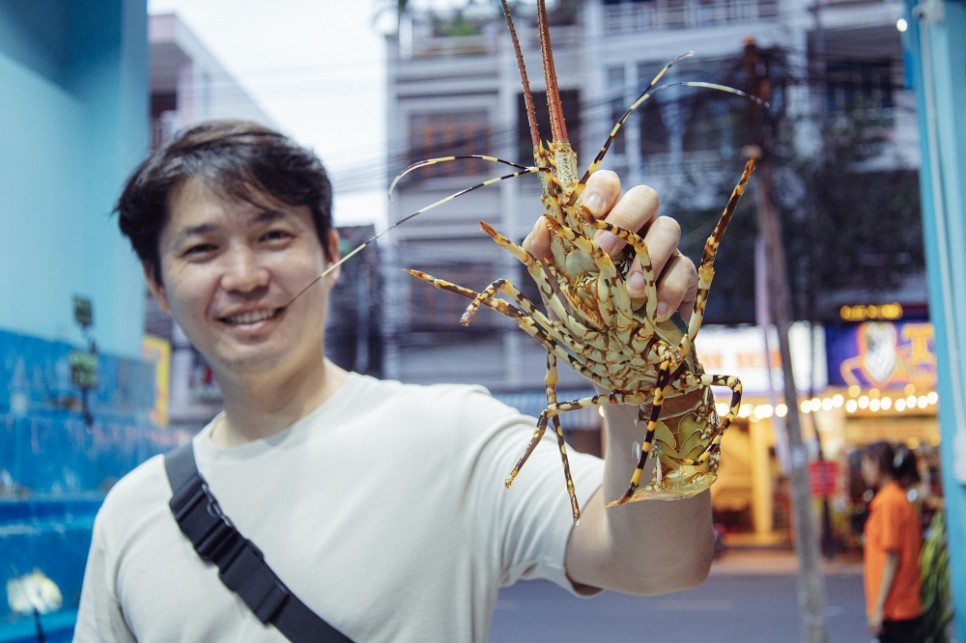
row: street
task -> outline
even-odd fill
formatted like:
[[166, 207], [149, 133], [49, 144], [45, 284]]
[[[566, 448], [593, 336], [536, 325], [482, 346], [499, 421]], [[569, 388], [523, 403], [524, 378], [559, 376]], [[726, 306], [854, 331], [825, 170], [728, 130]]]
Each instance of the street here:
[[[489, 640], [494, 643], [551, 641], [555, 643], [649, 641], [706, 643], [785, 642], [796, 643], [801, 640], [796, 581], [796, 560], [793, 552], [782, 550], [727, 550], [713, 565], [710, 577], [703, 585], [690, 591], [655, 597], [636, 597], [607, 592], [591, 600], [576, 598], [550, 583], [539, 581], [520, 583], [500, 593]], [[827, 598], [827, 626], [831, 643], [865, 643], [872, 640], [865, 627], [861, 561], [851, 556], [824, 563]]]

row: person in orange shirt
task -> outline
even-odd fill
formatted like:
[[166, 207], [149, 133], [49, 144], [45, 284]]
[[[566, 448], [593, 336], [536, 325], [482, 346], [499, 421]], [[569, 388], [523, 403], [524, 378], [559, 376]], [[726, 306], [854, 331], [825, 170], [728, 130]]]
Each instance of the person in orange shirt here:
[[908, 499], [907, 489], [919, 481], [915, 455], [906, 449], [895, 450], [888, 442], [877, 442], [867, 446], [862, 459], [862, 475], [867, 485], [878, 490], [870, 503], [868, 520], [865, 525], [864, 572], [868, 625], [870, 630], [881, 642], [914, 643], [921, 641], [920, 624], [922, 609], [920, 594], [920, 574], [919, 561], [922, 539], [919, 511]]

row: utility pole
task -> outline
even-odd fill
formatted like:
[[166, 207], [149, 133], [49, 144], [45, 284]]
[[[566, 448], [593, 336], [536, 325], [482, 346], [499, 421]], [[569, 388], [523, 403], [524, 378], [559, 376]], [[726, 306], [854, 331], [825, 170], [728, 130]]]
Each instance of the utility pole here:
[[807, 643], [828, 643], [826, 616], [826, 595], [808, 475], [808, 452], [802, 438], [798, 398], [793, 372], [788, 334], [792, 322], [791, 301], [780, 222], [773, 207], [769, 158], [770, 133], [767, 129], [765, 106], [771, 94], [770, 71], [760, 58], [755, 40], [749, 38], [745, 44], [745, 61], [749, 92], [763, 102], [750, 102], [749, 121], [752, 140], [748, 153], [757, 157], [756, 208], [760, 232], [765, 242], [767, 273], [767, 288], [772, 320], [777, 329], [784, 384], [784, 397], [788, 412], [785, 420], [789, 450], [789, 474], [796, 550], [799, 562], [798, 585], [799, 608], [802, 624], [803, 640]]

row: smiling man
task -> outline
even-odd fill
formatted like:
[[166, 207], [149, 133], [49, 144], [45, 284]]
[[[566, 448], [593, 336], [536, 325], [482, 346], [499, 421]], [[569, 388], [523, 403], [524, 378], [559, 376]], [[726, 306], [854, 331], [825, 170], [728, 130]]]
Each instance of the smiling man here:
[[145, 269], [149, 288], [163, 310], [174, 317], [211, 366], [227, 404], [238, 411], [223, 419], [211, 437], [217, 446], [226, 446], [272, 435], [324, 401], [341, 385], [346, 373], [322, 358], [323, 334], [329, 290], [339, 273], [333, 270], [314, 296], [293, 298], [337, 257], [338, 236], [327, 224], [324, 238], [317, 233], [311, 210], [307, 205], [293, 205], [266, 194], [251, 194], [244, 200], [224, 196], [195, 176], [178, 184], [169, 195], [170, 214], [159, 240], [160, 273]]
[[[255, 543], [290, 593], [280, 602], [299, 600], [350, 638], [360, 641], [484, 641], [499, 588], [525, 578], [548, 578], [576, 594], [591, 595], [603, 588], [642, 594], [676, 591], [702, 582], [708, 571], [713, 546], [708, 492], [677, 502], [645, 502], [604, 510], [605, 500], [620, 496], [638, 459], [631, 446], [642, 438], [635, 408], [606, 408], [607, 459], [572, 453], [571, 465], [584, 515], [573, 526], [555, 441], [549, 434], [508, 491], [501, 482], [532, 433], [535, 421], [503, 405], [478, 386], [411, 386], [344, 371], [324, 357], [324, 331], [329, 295], [339, 270], [315, 281], [338, 257], [338, 239], [330, 220], [331, 189], [323, 166], [313, 154], [282, 135], [247, 121], [217, 121], [194, 127], [154, 153], [131, 176], [118, 203], [120, 226], [141, 259], [150, 291], [209, 362], [224, 396], [224, 410], [192, 440], [192, 451], [206, 488], [241, 533]], [[76, 631], [78, 641], [277, 641], [285, 638], [221, 582], [218, 568], [200, 558], [167, 506], [173, 492], [159, 456], [138, 467], [112, 489], [96, 519]], [[627, 229], [644, 229], [666, 309], [690, 314], [697, 280], [694, 266], [675, 251], [681, 231], [673, 220], [658, 216], [654, 191], [638, 187], [621, 196], [617, 176], [601, 171], [593, 176], [582, 198], [589, 212]], [[538, 222], [524, 245], [537, 256], [547, 254], [547, 227]], [[600, 241], [613, 254], [621, 249], [615, 238]], [[303, 640], [322, 640], [311, 630]]]

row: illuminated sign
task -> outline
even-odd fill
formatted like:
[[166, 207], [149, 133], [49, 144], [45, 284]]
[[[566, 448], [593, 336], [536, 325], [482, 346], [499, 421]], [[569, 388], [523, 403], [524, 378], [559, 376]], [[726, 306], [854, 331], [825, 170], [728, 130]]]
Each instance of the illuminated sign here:
[[[707, 373], [735, 375], [740, 378], [747, 394], [757, 395], [783, 390], [783, 377], [777, 332], [773, 326], [769, 330], [766, 352], [765, 332], [759, 327], [728, 328], [709, 326], [702, 329], [696, 341], [696, 350], [700, 361]], [[795, 381], [798, 389], [804, 391], [814, 389], [821, 390], [825, 388], [826, 365], [824, 359], [824, 336], [819, 328], [811, 329], [807, 323], [794, 323], [788, 332]]]
[[933, 390], [936, 384], [936, 363], [933, 328], [930, 323], [922, 322], [895, 323], [882, 321], [870, 321], [844, 328], [826, 327], [826, 341], [828, 360], [828, 377], [830, 385], [870, 387], [885, 389], [901, 389], [911, 384], [921, 391]]
[[841, 319], [848, 321], [889, 320], [897, 320], [902, 318], [904, 310], [901, 304], [897, 303], [889, 303], [885, 304], [861, 305], [843, 305], [839, 310]]

